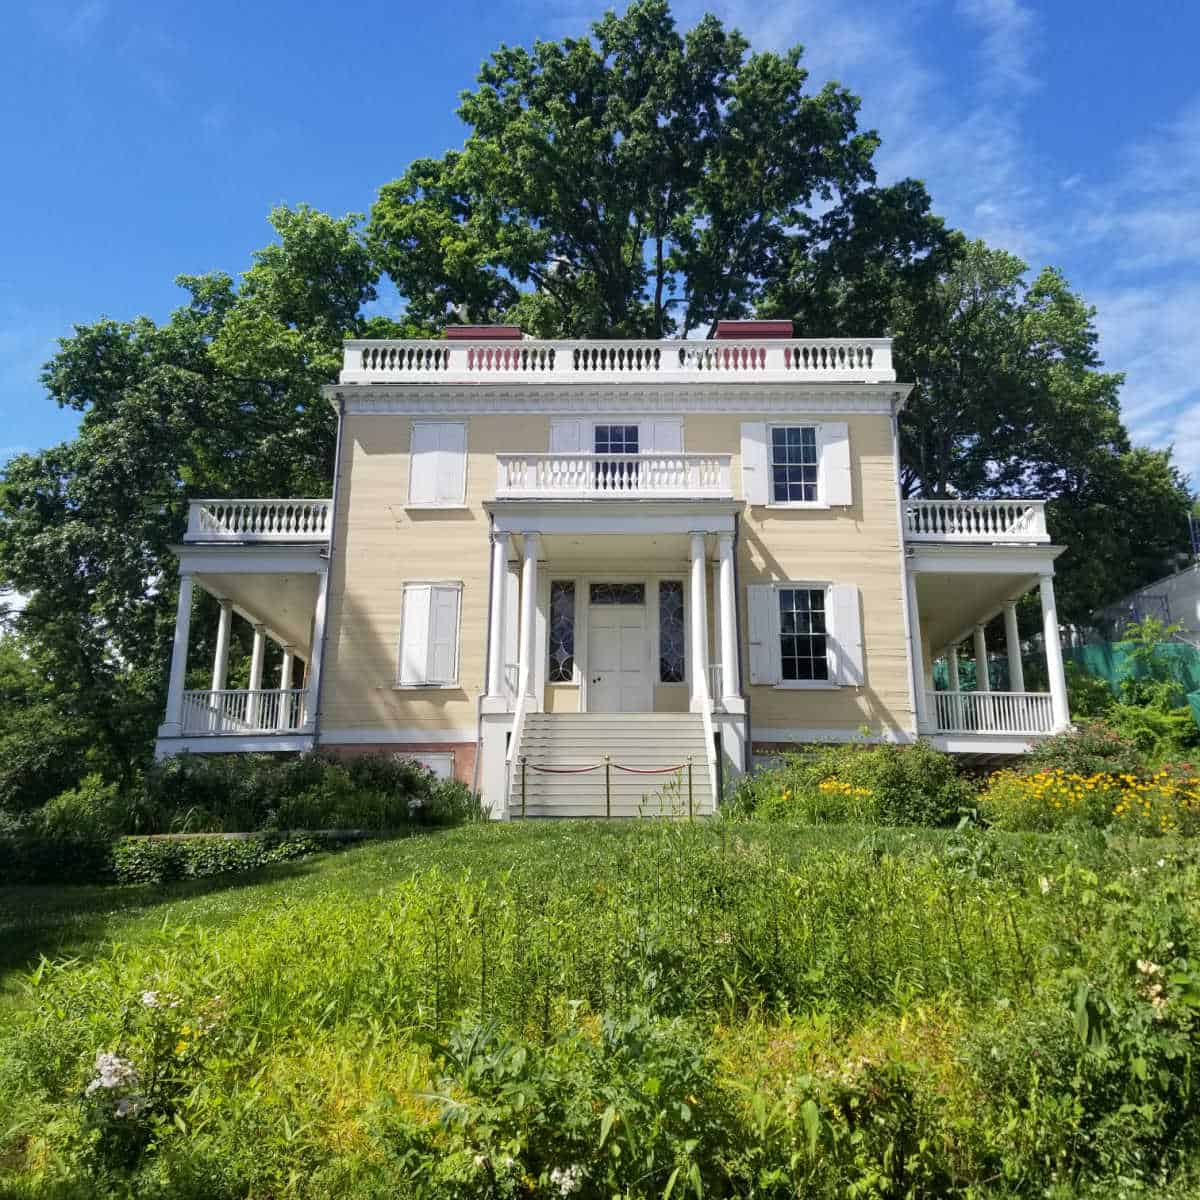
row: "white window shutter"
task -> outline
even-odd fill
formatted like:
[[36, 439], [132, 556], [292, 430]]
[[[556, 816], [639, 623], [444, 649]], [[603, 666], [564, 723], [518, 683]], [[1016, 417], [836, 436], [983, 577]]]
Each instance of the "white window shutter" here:
[[426, 680], [430, 683], [444, 684], [457, 682], [458, 670], [458, 638], [460, 589], [456, 586], [436, 585], [431, 590], [431, 604], [429, 646], [429, 666]]
[[821, 487], [819, 491], [820, 501], [831, 506], [848, 506], [853, 504], [848, 428], [846, 422], [826, 422], [819, 427], [820, 463]]
[[829, 588], [829, 606], [831, 611], [832, 641], [836, 657], [835, 666], [837, 682], [844, 685], [861, 685], [864, 681], [862, 633], [861, 627], [859, 590], [855, 585], [835, 584]]
[[750, 683], [755, 684], [773, 685], [779, 682], [780, 665], [780, 652], [777, 631], [775, 589], [769, 585], [749, 585], [747, 589], [749, 620], [749, 649]]
[[649, 423], [648, 438], [642, 439], [650, 443], [642, 447], [643, 451], [659, 454], [680, 454], [683, 450], [683, 439], [682, 418], [670, 418], [668, 419], [655, 419]]
[[768, 503], [770, 498], [769, 477], [769, 466], [767, 448], [767, 428], [765, 422], [743, 422], [741, 426], [741, 464], [744, 499], [751, 505], [763, 505]]
[[457, 506], [465, 504], [466, 442], [466, 425], [460, 422], [447, 422], [438, 425], [439, 439], [437, 462], [437, 482], [436, 503], [449, 506]]
[[582, 422], [578, 420], [556, 419], [551, 421], [549, 450], [551, 453], [570, 454], [579, 453], [584, 450]]
[[437, 481], [440, 439], [440, 430], [437, 424], [425, 422], [414, 422], [411, 429], [409, 494], [408, 501], [410, 505], [433, 505], [437, 499]]
[[401, 626], [400, 684], [426, 684], [429, 658], [429, 635], [432, 588], [428, 585], [412, 585], [404, 587]]

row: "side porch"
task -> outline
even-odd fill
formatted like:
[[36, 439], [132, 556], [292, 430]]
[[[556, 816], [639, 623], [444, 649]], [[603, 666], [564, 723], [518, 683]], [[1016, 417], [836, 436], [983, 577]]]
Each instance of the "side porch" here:
[[[904, 504], [909, 620], [913, 654], [918, 732], [942, 750], [986, 758], [1027, 752], [1037, 740], [1068, 729], [1070, 721], [1054, 586], [1054, 562], [1064, 549], [1050, 544], [1042, 501], [909, 501]], [[1033, 669], [1046, 680], [1045, 691], [1026, 688], [1026, 663], [1018, 619], [1018, 601], [1036, 588], [1040, 600], [1043, 661]], [[986, 628], [998, 618], [1003, 620], [1006, 690], [993, 687]], [[968, 642], [974, 667], [972, 686], [967, 688], [960, 666], [960, 648]]]
[[[156, 740], [156, 758], [186, 752], [304, 751], [313, 747], [328, 580], [328, 544], [329, 500], [192, 501], [184, 543], [172, 548], [179, 560], [179, 589], [175, 633], [165, 715]], [[230, 687], [230, 657], [237, 621], [249, 623], [252, 647], [244, 686]], [[203, 638], [193, 637], [193, 618], [200, 592], [216, 600], [216, 628]], [[196, 640], [211, 648], [211, 658], [200, 664], [195, 661]], [[275, 664], [273, 680], [267, 676], [268, 662]]]

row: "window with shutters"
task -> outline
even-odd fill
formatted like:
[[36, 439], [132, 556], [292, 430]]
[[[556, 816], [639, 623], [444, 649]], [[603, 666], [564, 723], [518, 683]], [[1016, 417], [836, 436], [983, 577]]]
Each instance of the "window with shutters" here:
[[785, 682], [808, 681], [827, 681], [830, 677], [829, 667], [826, 592], [824, 588], [781, 587], [778, 591], [781, 680]]
[[464, 506], [466, 499], [465, 493], [467, 452], [466, 424], [460, 421], [414, 421], [412, 425], [408, 503], [410, 507], [445, 508]]
[[406, 583], [403, 590], [398, 683], [400, 687], [439, 687], [456, 686], [458, 682], [459, 617], [462, 586], [460, 582], [440, 583]]
[[[630, 491], [637, 487], [639, 475], [639, 463], [626, 457], [597, 458], [594, 464], [594, 485], [597, 490], [617, 492]], [[593, 446], [595, 455], [632, 456], [639, 454], [639, 428], [637, 424], [628, 425], [596, 424], [594, 428]]]
[[816, 426], [771, 426], [770, 433], [771, 495], [773, 503], [815, 503], [818, 499], [818, 481], [820, 461]]

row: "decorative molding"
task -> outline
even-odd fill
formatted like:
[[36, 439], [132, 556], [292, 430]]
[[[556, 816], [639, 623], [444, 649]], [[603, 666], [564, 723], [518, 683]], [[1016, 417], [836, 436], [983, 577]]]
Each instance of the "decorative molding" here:
[[327, 544], [285, 545], [220, 543], [215, 544], [176, 544], [168, 547], [178, 557], [180, 574], [215, 573], [271, 574], [325, 574], [330, 566]]
[[793, 745], [797, 744], [865, 742], [874, 744], [883, 743], [907, 744], [916, 740], [916, 734], [907, 730], [887, 729], [863, 735], [860, 728], [760, 727], [751, 724], [750, 739], [755, 757], [768, 757], [770, 753], [757, 749], [762, 744]]
[[911, 571], [917, 574], [925, 573], [948, 574], [955, 573], [1053, 575], [1055, 560], [1067, 547], [1054, 545], [1039, 546], [1000, 544], [968, 546], [948, 544], [910, 544], [908, 561]]
[[313, 735], [309, 733], [276, 734], [258, 732], [247, 734], [158, 737], [155, 744], [155, 760], [184, 752], [197, 754], [218, 753], [302, 752], [313, 749]]
[[341, 397], [348, 415], [547, 414], [643, 414], [693, 412], [786, 415], [798, 419], [817, 414], [890, 414], [904, 404], [912, 385], [877, 383], [843, 384], [752, 382], [731, 385], [726, 379], [669, 385], [632, 385], [616, 383], [544, 383], [532, 388], [527, 380], [520, 385], [474, 384], [389, 383], [326, 385], [322, 392], [332, 403]]

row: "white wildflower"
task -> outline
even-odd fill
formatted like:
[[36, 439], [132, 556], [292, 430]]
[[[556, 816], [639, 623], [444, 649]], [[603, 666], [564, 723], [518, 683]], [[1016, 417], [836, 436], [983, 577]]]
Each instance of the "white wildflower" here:
[[98, 1076], [88, 1085], [87, 1093], [90, 1094], [99, 1088], [111, 1089], [136, 1086], [138, 1082], [138, 1075], [132, 1063], [112, 1053], [97, 1052], [95, 1067]]
[[476, 1154], [473, 1159], [473, 1165], [478, 1170], [482, 1170], [487, 1164], [487, 1159], [485, 1155], [481, 1154]]
[[156, 1008], [160, 1007], [159, 993], [157, 991], [147, 990], [142, 993], [141, 1001], [144, 1006], [150, 1008]]
[[732, 943], [732, 933], [729, 931], [725, 931], [715, 936], [714, 943], [718, 945], [728, 945]]
[[1151, 977], [1160, 974], [1162, 969], [1159, 965], [1149, 960], [1139, 959], [1137, 965], [1139, 972], [1147, 977]]
[[1046, 896], [1051, 891], [1053, 886], [1052, 881], [1048, 878], [1043, 876], [1040, 879], [1039, 883], [1041, 894]]
[[577, 1164], [566, 1168], [553, 1168], [550, 1174], [550, 1183], [557, 1187], [561, 1196], [567, 1197], [581, 1190], [583, 1183], [583, 1168]]
[[1161, 858], [1157, 862], [1157, 867], [1161, 868], [1165, 867], [1165, 859]]

